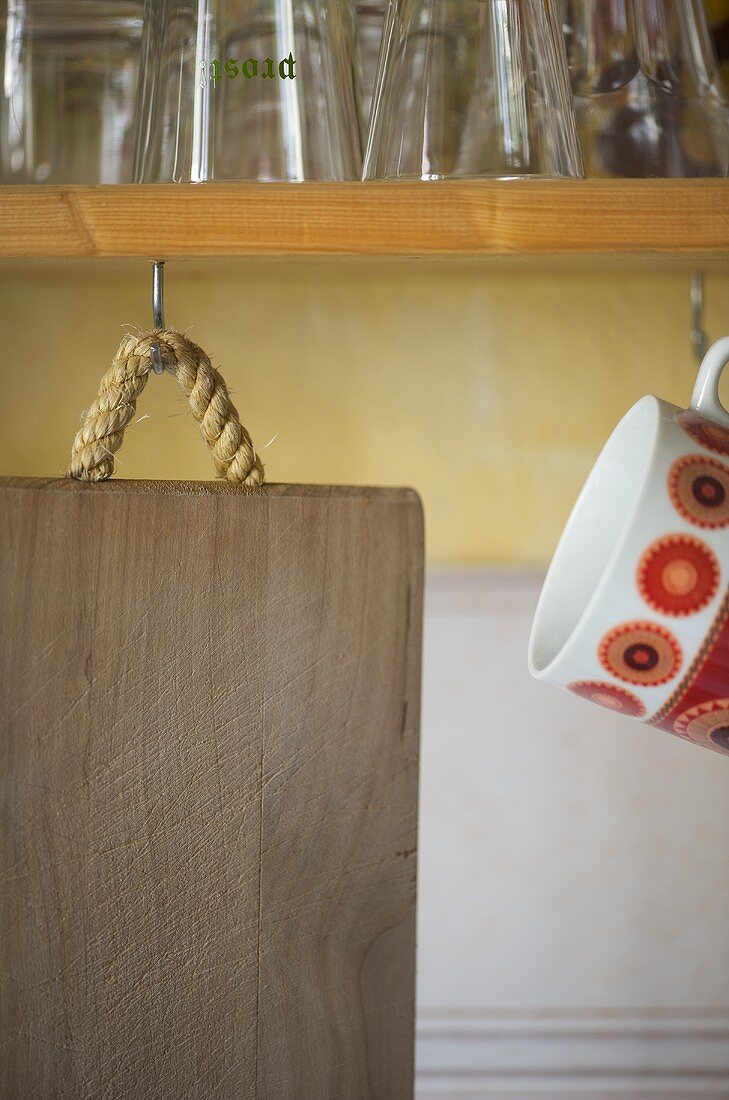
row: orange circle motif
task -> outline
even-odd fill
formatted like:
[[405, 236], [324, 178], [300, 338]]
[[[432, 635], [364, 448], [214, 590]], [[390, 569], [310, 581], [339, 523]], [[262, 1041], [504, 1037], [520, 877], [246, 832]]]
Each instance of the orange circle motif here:
[[608, 672], [627, 683], [645, 686], [656, 686], [667, 682], [677, 675], [682, 663], [682, 654], [679, 644], [672, 634], [657, 623], [637, 621], [625, 623], [609, 631], [602, 640], [598, 649], [598, 656], [602, 665]]
[[729, 431], [720, 425], [700, 415], [692, 410], [685, 410], [677, 413], [677, 421], [682, 428], [693, 440], [714, 453], [725, 455], [729, 455]]
[[671, 468], [668, 478], [668, 489], [673, 504], [679, 514], [690, 523], [706, 529], [720, 529], [729, 525], [729, 468], [714, 458], [697, 455], [690, 455], [678, 459]]
[[568, 690], [581, 697], [615, 712], [627, 716], [640, 718], [645, 716], [646, 712], [645, 706], [636, 696], [619, 686], [604, 682], [596, 681], [577, 681], [568, 685]]
[[644, 553], [639, 563], [637, 573], [637, 586], [643, 600], [655, 610], [668, 616], [682, 617], [696, 613], [708, 605], [717, 593], [720, 581], [720, 568], [718, 559], [709, 546], [699, 539], [689, 535], [673, 534], [664, 537], [651, 544]]
[[713, 750], [729, 755], [729, 698], [718, 698], [695, 706], [685, 711], [675, 722], [674, 729], [678, 735]]

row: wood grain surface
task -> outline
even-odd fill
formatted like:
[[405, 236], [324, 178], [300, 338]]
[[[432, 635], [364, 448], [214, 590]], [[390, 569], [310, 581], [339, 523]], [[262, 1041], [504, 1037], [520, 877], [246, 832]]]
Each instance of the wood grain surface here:
[[425, 183], [251, 184], [0, 187], [0, 258], [107, 257], [163, 258], [217, 256], [429, 256], [629, 256], [729, 260], [729, 180], [528, 180], [524, 181], [445, 181]]
[[293, 1100], [407, 1100], [412, 1094], [417, 773], [423, 545], [420, 503], [412, 491], [273, 486], [254, 496], [214, 483], [114, 482], [93, 486], [59, 480], [5, 479], [0, 482], [0, 1091], [3, 1100], [34, 1098]]

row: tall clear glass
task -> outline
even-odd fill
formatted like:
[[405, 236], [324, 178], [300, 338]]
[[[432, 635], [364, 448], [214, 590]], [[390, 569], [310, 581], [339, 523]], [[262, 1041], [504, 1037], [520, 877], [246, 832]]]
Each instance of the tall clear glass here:
[[234, 180], [285, 181], [358, 179], [361, 165], [360, 99], [355, 52], [354, 8], [347, 0], [146, 0], [144, 41], [135, 156], [135, 180], [142, 182]]
[[575, 107], [587, 175], [602, 177], [682, 177], [725, 176], [729, 167], [729, 113], [715, 53], [701, 0], [561, 0]]
[[425, 179], [491, 177], [578, 177], [583, 173], [571, 98], [563, 37], [551, 0], [389, 0], [363, 173], [366, 179]]
[[134, 105], [142, 32], [142, 0], [7, 0], [0, 4], [0, 34], [2, 38], [2, 83], [0, 89], [0, 183], [119, 183], [131, 181]]
[[358, 39], [362, 70], [362, 84], [363, 116], [365, 120], [369, 119], [373, 94], [376, 78], [386, 7], [386, 0], [357, 0], [356, 8]]

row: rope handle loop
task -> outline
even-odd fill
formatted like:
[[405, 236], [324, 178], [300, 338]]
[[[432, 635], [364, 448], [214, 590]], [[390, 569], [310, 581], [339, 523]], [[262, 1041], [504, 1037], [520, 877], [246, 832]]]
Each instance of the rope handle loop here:
[[110, 368], [102, 377], [96, 398], [84, 415], [83, 422], [74, 440], [67, 477], [88, 481], [101, 481], [110, 478], [114, 470], [114, 456], [123, 443], [125, 430], [135, 414], [137, 401], [145, 387], [152, 367], [152, 345], [158, 346], [165, 369], [174, 375], [189, 401], [191, 410], [212, 453], [217, 475], [232, 483], [250, 488], [260, 486], [265, 478], [263, 466], [231, 400], [224, 379], [201, 348], [181, 333], [167, 329], [151, 331], [140, 335], [126, 334], [122, 340]]

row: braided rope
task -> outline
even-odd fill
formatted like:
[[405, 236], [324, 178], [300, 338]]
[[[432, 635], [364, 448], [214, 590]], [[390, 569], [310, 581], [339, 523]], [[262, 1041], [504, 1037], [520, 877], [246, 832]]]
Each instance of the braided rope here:
[[191, 410], [212, 453], [217, 474], [232, 483], [250, 487], [260, 486], [264, 478], [263, 466], [231, 400], [224, 380], [200, 347], [178, 332], [167, 330], [136, 336], [129, 334], [122, 339], [111, 367], [102, 378], [96, 398], [85, 414], [82, 425], [75, 437], [67, 476], [88, 481], [100, 481], [110, 478], [114, 470], [114, 454], [122, 445], [125, 430], [135, 414], [137, 401], [146, 385], [151, 368], [151, 347], [157, 343], [166, 369], [175, 376], [189, 400]]

